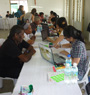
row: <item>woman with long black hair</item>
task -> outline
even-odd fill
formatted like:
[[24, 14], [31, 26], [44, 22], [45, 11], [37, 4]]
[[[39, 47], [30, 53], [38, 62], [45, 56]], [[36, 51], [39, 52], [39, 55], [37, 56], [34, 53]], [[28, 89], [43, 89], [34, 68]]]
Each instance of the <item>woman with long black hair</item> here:
[[20, 5], [18, 10], [15, 14], [15, 15], [17, 18], [17, 25], [23, 25], [24, 23], [24, 18], [25, 14], [24, 7], [23, 5]]
[[70, 26], [70, 25], [66, 27], [63, 32], [65, 39], [71, 43], [71, 45], [70, 44], [68, 45], [62, 45], [62, 48], [69, 47], [71, 46], [72, 47], [70, 54], [71, 54], [72, 60], [72, 66], [73, 64], [73, 63], [77, 63], [78, 69], [78, 76], [79, 80], [83, 80], [82, 79], [85, 74], [88, 67], [87, 57], [85, 43], [84, 38], [82, 36], [82, 32], [78, 30], [72, 26]]
[[[57, 21], [56, 26], [59, 31], [58, 30], [59, 36], [56, 40], [52, 40], [51, 38], [47, 37], [47, 40], [53, 43], [55, 48], [59, 48], [60, 45], [64, 44], [69, 43], [65, 38], [64, 40], [64, 36], [63, 33], [64, 29], [67, 25], [67, 21], [65, 17], [60, 17]], [[67, 49], [63, 49], [65, 50], [61, 51], [62, 54], [66, 54], [70, 53], [70, 49], [69, 48]]]

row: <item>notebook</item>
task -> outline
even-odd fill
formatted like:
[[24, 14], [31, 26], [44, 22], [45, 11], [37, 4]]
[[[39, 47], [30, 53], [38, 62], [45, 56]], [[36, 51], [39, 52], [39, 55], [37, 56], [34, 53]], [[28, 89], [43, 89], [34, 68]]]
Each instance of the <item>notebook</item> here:
[[44, 59], [51, 63], [55, 65], [63, 65], [64, 64], [66, 59], [65, 54], [64, 57], [61, 53], [61, 55], [53, 53], [51, 48], [44, 46], [46, 45], [40, 44], [39, 43], [39, 47], [41, 55]]

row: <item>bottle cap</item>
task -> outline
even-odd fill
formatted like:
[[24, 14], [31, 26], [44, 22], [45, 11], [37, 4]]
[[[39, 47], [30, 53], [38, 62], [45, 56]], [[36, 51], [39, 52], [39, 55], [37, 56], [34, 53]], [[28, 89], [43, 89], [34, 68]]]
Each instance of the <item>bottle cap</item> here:
[[30, 91], [29, 92], [31, 93], [33, 89], [33, 85], [29, 85], [29, 89]]
[[49, 45], [53, 45], [53, 43], [49, 43]]
[[68, 53], [67, 57], [71, 57], [70, 53], [69, 55]]

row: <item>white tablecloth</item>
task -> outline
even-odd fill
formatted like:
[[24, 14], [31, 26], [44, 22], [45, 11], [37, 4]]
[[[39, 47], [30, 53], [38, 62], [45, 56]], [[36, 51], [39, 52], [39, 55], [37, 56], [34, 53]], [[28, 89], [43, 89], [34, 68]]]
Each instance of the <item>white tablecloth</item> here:
[[57, 83], [53, 83], [48, 81], [48, 77], [47, 76], [48, 72], [53, 72], [52, 65], [53, 67], [53, 65], [45, 60], [41, 57], [39, 49], [37, 47], [36, 52], [36, 53], [29, 62], [25, 63], [23, 67], [17, 82], [13, 92], [12, 95], [18, 95], [19, 91], [20, 91], [20, 87], [23, 85], [27, 85], [27, 86], [31, 84], [33, 85], [34, 90], [33, 95], [82, 95], [82, 94], [78, 85], [79, 84], [72, 84], [68, 85], [63, 82]]
[[17, 24], [17, 18], [0, 18], [0, 29], [11, 29], [12, 27], [13, 26]]

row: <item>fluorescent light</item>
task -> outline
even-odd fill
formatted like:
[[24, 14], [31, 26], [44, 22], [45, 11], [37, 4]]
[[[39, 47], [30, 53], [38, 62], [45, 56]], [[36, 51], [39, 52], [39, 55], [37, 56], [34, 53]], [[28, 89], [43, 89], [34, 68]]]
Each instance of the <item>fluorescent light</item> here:
[[44, 7], [38, 6], [30, 6], [28, 7], [35, 8], [42, 8]]

